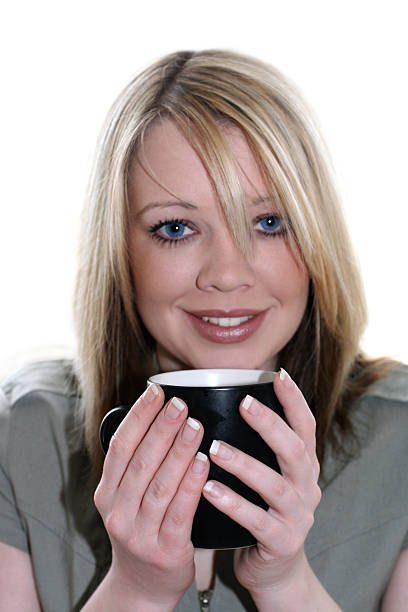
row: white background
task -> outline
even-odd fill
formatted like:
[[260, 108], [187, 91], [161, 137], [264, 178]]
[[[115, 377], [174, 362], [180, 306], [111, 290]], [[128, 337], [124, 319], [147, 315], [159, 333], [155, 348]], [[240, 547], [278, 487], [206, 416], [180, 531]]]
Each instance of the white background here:
[[407, 77], [408, 42], [406, 32], [405, 2], [294, 0], [213, 1], [78, 1], [14, 0], [0, 14], [1, 75], [0, 116], [1, 183], [0, 242], [1, 289], [0, 312], [0, 375], [4, 374], [22, 362], [37, 357], [70, 353], [74, 345], [71, 317], [71, 297], [74, 277], [77, 223], [95, 143], [103, 119], [114, 97], [135, 73], [164, 54], [180, 49], [225, 48], [254, 55], [277, 66], [297, 84], [319, 117], [331, 151], [348, 223], [361, 265], [370, 311], [370, 321], [363, 345], [371, 355], [388, 354], [408, 362], [407, 221], [407, 179], [408, 108]]

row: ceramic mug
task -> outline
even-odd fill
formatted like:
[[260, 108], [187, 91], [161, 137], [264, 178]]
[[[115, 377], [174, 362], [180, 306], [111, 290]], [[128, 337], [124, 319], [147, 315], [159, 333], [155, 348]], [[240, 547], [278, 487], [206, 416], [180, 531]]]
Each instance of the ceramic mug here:
[[[284, 418], [283, 409], [278, 401], [273, 388], [274, 372], [258, 370], [232, 369], [179, 370], [160, 374], [149, 377], [148, 384], [156, 383], [162, 388], [166, 402], [175, 396], [180, 398], [187, 404], [189, 416], [200, 421], [204, 429], [204, 436], [199, 450], [208, 456], [212, 440], [222, 440], [250, 455], [279, 472], [279, 467], [275, 455], [258, 433], [253, 430], [241, 417], [238, 410], [240, 402], [248, 394], [254, 397]], [[239, 548], [255, 544], [255, 539], [247, 530], [218, 510], [202, 496], [194, 518], [191, 537], [194, 546], [198, 548], [219, 549]], [[243, 483], [237, 478], [211, 462], [209, 478], [220, 481], [253, 503], [265, 509], [267, 505], [258, 494]], [[128, 411], [130, 407], [118, 407], [107, 413], [102, 422], [100, 430], [100, 441], [105, 454], [108, 449], [110, 438]]]

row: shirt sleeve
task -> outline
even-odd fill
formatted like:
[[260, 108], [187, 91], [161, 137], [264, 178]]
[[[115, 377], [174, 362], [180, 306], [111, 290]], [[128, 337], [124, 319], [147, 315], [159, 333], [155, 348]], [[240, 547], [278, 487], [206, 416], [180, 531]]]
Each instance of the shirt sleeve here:
[[403, 542], [401, 547], [401, 551], [406, 550], [408, 547], [408, 532], [405, 536], [405, 538]]
[[26, 534], [16, 503], [12, 484], [7, 474], [6, 464], [7, 460], [7, 448], [11, 411], [4, 394], [0, 391], [0, 542], [13, 546], [22, 550], [28, 553], [28, 546]]
[[2, 467], [0, 465], [0, 541], [11, 546], [18, 548], [29, 553], [25, 530], [20, 519], [19, 513], [14, 502], [12, 488], [6, 476]]

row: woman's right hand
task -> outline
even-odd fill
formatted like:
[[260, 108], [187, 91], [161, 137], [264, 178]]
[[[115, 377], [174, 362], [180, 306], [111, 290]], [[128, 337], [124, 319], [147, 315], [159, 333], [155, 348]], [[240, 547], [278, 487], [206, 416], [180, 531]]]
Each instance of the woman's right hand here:
[[105, 460], [101, 479], [95, 493], [95, 504], [102, 517], [112, 545], [112, 565], [105, 580], [111, 589], [120, 594], [123, 605], [115, 608], [127, 610], [125, 598], [131, 609], [172, 610], [194, 579], [194, 550], [191, 540], [192, 522], [209, 469], [209, 462], [205, 455], [196, 456], [203, 434], [203, 428], [198, 422], [187, 417], [187, 407], [181, 400], [173, 398], [163, 409], [164, 395], [160, 386], [151, 385], [132, 407], [112, 438]]

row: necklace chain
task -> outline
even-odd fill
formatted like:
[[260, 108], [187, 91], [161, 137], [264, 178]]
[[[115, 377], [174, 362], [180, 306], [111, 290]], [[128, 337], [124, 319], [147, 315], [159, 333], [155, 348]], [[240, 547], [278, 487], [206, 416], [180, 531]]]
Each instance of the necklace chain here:
[[199, 591], [198, 596], [200, 604], [200, 612], [209, 612], [210, 610], [210, 602], [213, 594], [213, 590], [211, 588], [210, 590]]

